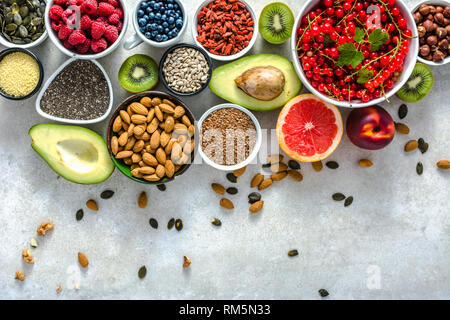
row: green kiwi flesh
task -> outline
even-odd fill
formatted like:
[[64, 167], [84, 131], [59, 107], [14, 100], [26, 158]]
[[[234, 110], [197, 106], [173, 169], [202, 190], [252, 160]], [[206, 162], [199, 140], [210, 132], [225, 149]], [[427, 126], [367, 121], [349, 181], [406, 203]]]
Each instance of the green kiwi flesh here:
[[124, 61], [119, 71], [118, 78], [120, 85], [129, 92], [136, 93], [146, 91], [152, 89], [158, 82], [158, 67], [155, 61], [149, 56], [141, 54], [136, 54], [131, 56]]
[[433, 76], [431, 71], [427, 65], [421, 63], [417, 63], [414, 68], [410, 76], [404, 85], [399, 90], [396, 95], [401, 99], [407, 102], [417, 102], [423, 99], [428, 94], [431, 89], [433, 85]]
[[274, 44], [280, 44], [288, 40], [291, 36], [293, 27], [295, 20], [292, 12], [289, 7], [285, 4], [280, 2], [274, 2], [264, 7], [261, 13], [259, 20], [259, 31], [262, 37], [268, 42]]

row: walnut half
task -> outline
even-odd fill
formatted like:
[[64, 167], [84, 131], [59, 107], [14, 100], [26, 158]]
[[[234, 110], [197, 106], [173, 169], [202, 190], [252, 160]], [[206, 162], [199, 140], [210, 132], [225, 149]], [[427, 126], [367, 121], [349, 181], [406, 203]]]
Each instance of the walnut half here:
[[22, 253], [22, 257], [25, 262], [29, 264], [34, 264], [34, 260], [30, 251], [31, 250], [25, 249], [23, 249]]
[[37, 232], [38, 236], [40, 236], [45, 235], [47, 231], [51, 230], [55, 227], [54, 226], [52, 222], [44, 222], [38, 227]]
[[24, 281], [26, 276], [20, 271], [16, 271], [15, 279], [20, 281]]

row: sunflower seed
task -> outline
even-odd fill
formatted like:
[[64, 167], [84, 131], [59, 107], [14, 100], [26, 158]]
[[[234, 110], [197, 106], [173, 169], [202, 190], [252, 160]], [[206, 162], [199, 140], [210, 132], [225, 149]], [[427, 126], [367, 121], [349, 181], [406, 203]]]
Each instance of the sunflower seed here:
[[158, 184], [157, 186], [158, 190], [162, 191], [166, 191], [166, 185], [164, 184]]
[[340, 193], [336, 193], [332, 195], [332, 199], [336, 201], [341, 201], [345, 199], [346, 198], [344, 194]]
[[110, 190], [106, 190], [101, 193], [101, 198], [104, 199], [109, 199], [114, 195], [114, 191]]
[[406, 104], [402, 104], [402, 106], [401, 104], [398, 110], [398, 115], [400, 119], [401, 119], [405, 118], [408, 112], [408, 109]]
[[297, 161], [293, 160], [289, 160], [288, 163], [289, 168], [293, 169], [294, 170], [299, 170], [301, 168], [299, 163]]
[[328, 291], [324, 289], [319, 289], [321, 290], [318, 290], [319, 295], [322, 297], [327, 297], [329, 295]]
[[84, 211], [81, 209], [79, 209], [76, 213], [76, 220], [78, 221], [82, 220], [82, 219], [84, 215]]
[[220, 226], [222, 225], [221, 220], [220, 220], [217, 218], [213, 218], [211, 221], [212, 224], [216, 226]]
[[152, 228], [157, 229], [158, 227], [158, 223], [156, 219], [152, 218], [150, 218], [149, 223]]
[[35, 238], [31, 238], [30, 241], [30, 246], [34, 248], [38, 247], [38, 243], [36, 239]]
[[336, 161], [328, 161], [327, 163], [326, 161], [326, 166], [331, 169], [336, 169], [340, 166], [339, 165]]
[[175, 224], [175, 219], [173, 218], [171, 218], [168, 223], [167, 227], [169, 230], [173, 228]]
[[138, 277], [141, 279], [142, 279], [146, 276], [147, 270], [145, 266], [143, 266], [139, 269], [138, 273]]
[[249, 203], [252, 204], [256, 202], [261, 200], [261, 194], [257, 192], [253, 192], [248, 195]]
[[418, 162], [416, 166], [416, 171], [418, 175], [422, 175], [423, 171], [424, 168], [422, 163], [420, 162]]
[[298, 251], [297, 249], [293, 249], [293, 250], [288, 251], [288, 255], [289, 257], [293, 257], [298, 255]]
[[226, 177], [228, 180], [229, 181], [233, 183], [236, 183], [237, 181], [237, 177], [232, 173], [228, 173], [226, 176]]
[[230, 187], [226, 189], [226, 192], [233, 195], [238, 193], [238, 189], [234, 187]]
[[177, 231], [181, 231], [183, 228], [183, 221], [180, 219], [176, 219], [175, 222], [175, 227]]
[[346, 207], [351, 205], [353, 201], [353, 196], [350, 196], [346, 198], [344, 202], [344, 206]]

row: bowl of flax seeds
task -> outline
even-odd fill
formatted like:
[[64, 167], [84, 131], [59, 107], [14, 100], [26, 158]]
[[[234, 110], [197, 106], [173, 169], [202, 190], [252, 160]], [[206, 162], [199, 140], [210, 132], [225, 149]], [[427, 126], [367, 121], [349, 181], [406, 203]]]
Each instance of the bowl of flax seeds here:
[[215, 168], [224, 171], [230, 171], [242, 168], [252, 162], [258, 153], [261, 146], [262, 138], [261, 127], [256, 117], [249, 110], [234, 104], [227, 103], [213, 106], [203, 114], [198, 123], [200, 135], [199, 146], [198, 150], [200, 155], [205, 162]]

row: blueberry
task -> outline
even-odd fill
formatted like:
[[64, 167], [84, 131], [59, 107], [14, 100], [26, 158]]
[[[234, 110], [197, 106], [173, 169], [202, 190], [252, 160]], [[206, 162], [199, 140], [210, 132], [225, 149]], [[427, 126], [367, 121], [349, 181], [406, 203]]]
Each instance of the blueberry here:
[[169, 25], [168, 22], [163, 22], [162, 25], [163, 28], [168, 28]]
[[177, 19], [176, 22], [176, 26], [181, 29], [183, 25], [183, 20], [181, 19]]
[[143, 18], [140, 18], [138, 21], [139, 26], [143, 27], [144, 26], [147, 24], [147, 20]]
[[152, 12], [152, 8], [151, 7], [147, 7], [145, 10], [146, 13], [149, 14]]
[[159, 3], [155, 3], [157, 4], [154, 4], [153, 8], [157, 11], [159, 11], [161, 7], [160, 7]]
[[179, 9], [179, 8], [178, 4], [174, 3], [173, 6], [173, 7], [175, 10]]
[[168, 18], [167, 18], [166, 14], [164, 14], [161, 16], [161, 20], [163, 21], [167, 21]]
[[152, 31], [151, 34], [153, 38], [157, 36], [158, 34], [158, 32], [156, 31]]
[[162, 40], [162, 36], [158, 34], [159, 35], [156, 35], [155, 39], [157, 42], [161, 42]]
[[162, 35], [162, 41], [167, 41], [168, 40], [168, 36], [166, 35]]
[[155, 23], [151, 24], [151, 30], [153, 31], [157, 31], [158, 27], [159, 26]]
[[149, 12], [148, 18], [149, 16], [149, 20], [153, 20], [155, 17], [155, 15], [152, 11], [150, 14]]
[[171, 4], [175, 1], [171, 0], [168, 0], [166, 2], [169, 4]]
[[139, 18], [143, 16], [144, 16], [145, 12], [144, 11], [140, 9], [139, 11], [138, 9], [137, 15]]
[[173, 17], [169, 17], [168, 20], [168, 22], [171, 26], [175, 21], [175, 19]]
[[157, 27], [157, 31], [160, 33], [162, 33], [164, 29], [161, 25], [158, 25]]
[[167, 6], [168, 9], [173, 9], [173, 4], [169, 3]]
[[172, 32], [174, 36], [174, 37], [178, 35], [179, 29], [175, 28], [172, 30]]
[[143, 10], [145, 10], [148, 6], [147, 2], [143, 2], [140, 4], [140, 8]]
[[161, 15], [159, 12], [155, 14], [155, 18], [156, 20], [160, 20], [162, 16]]
[[149, 4], [149, 6], [153, 7], [154, 6], [156, 2], [154, 1], [150, 1]]
[[146, 32], [145, 35], [145, 36], [147, 39], [151, 39], [152, 36], [150, 32]]
[[167, 26], [164, 30], [164, 33], [168, 35], [170, 32], [170, 30]]
[[145, 33], [146, 29], [145, 27], [139, 27], [139, 31], [143, 34]]

